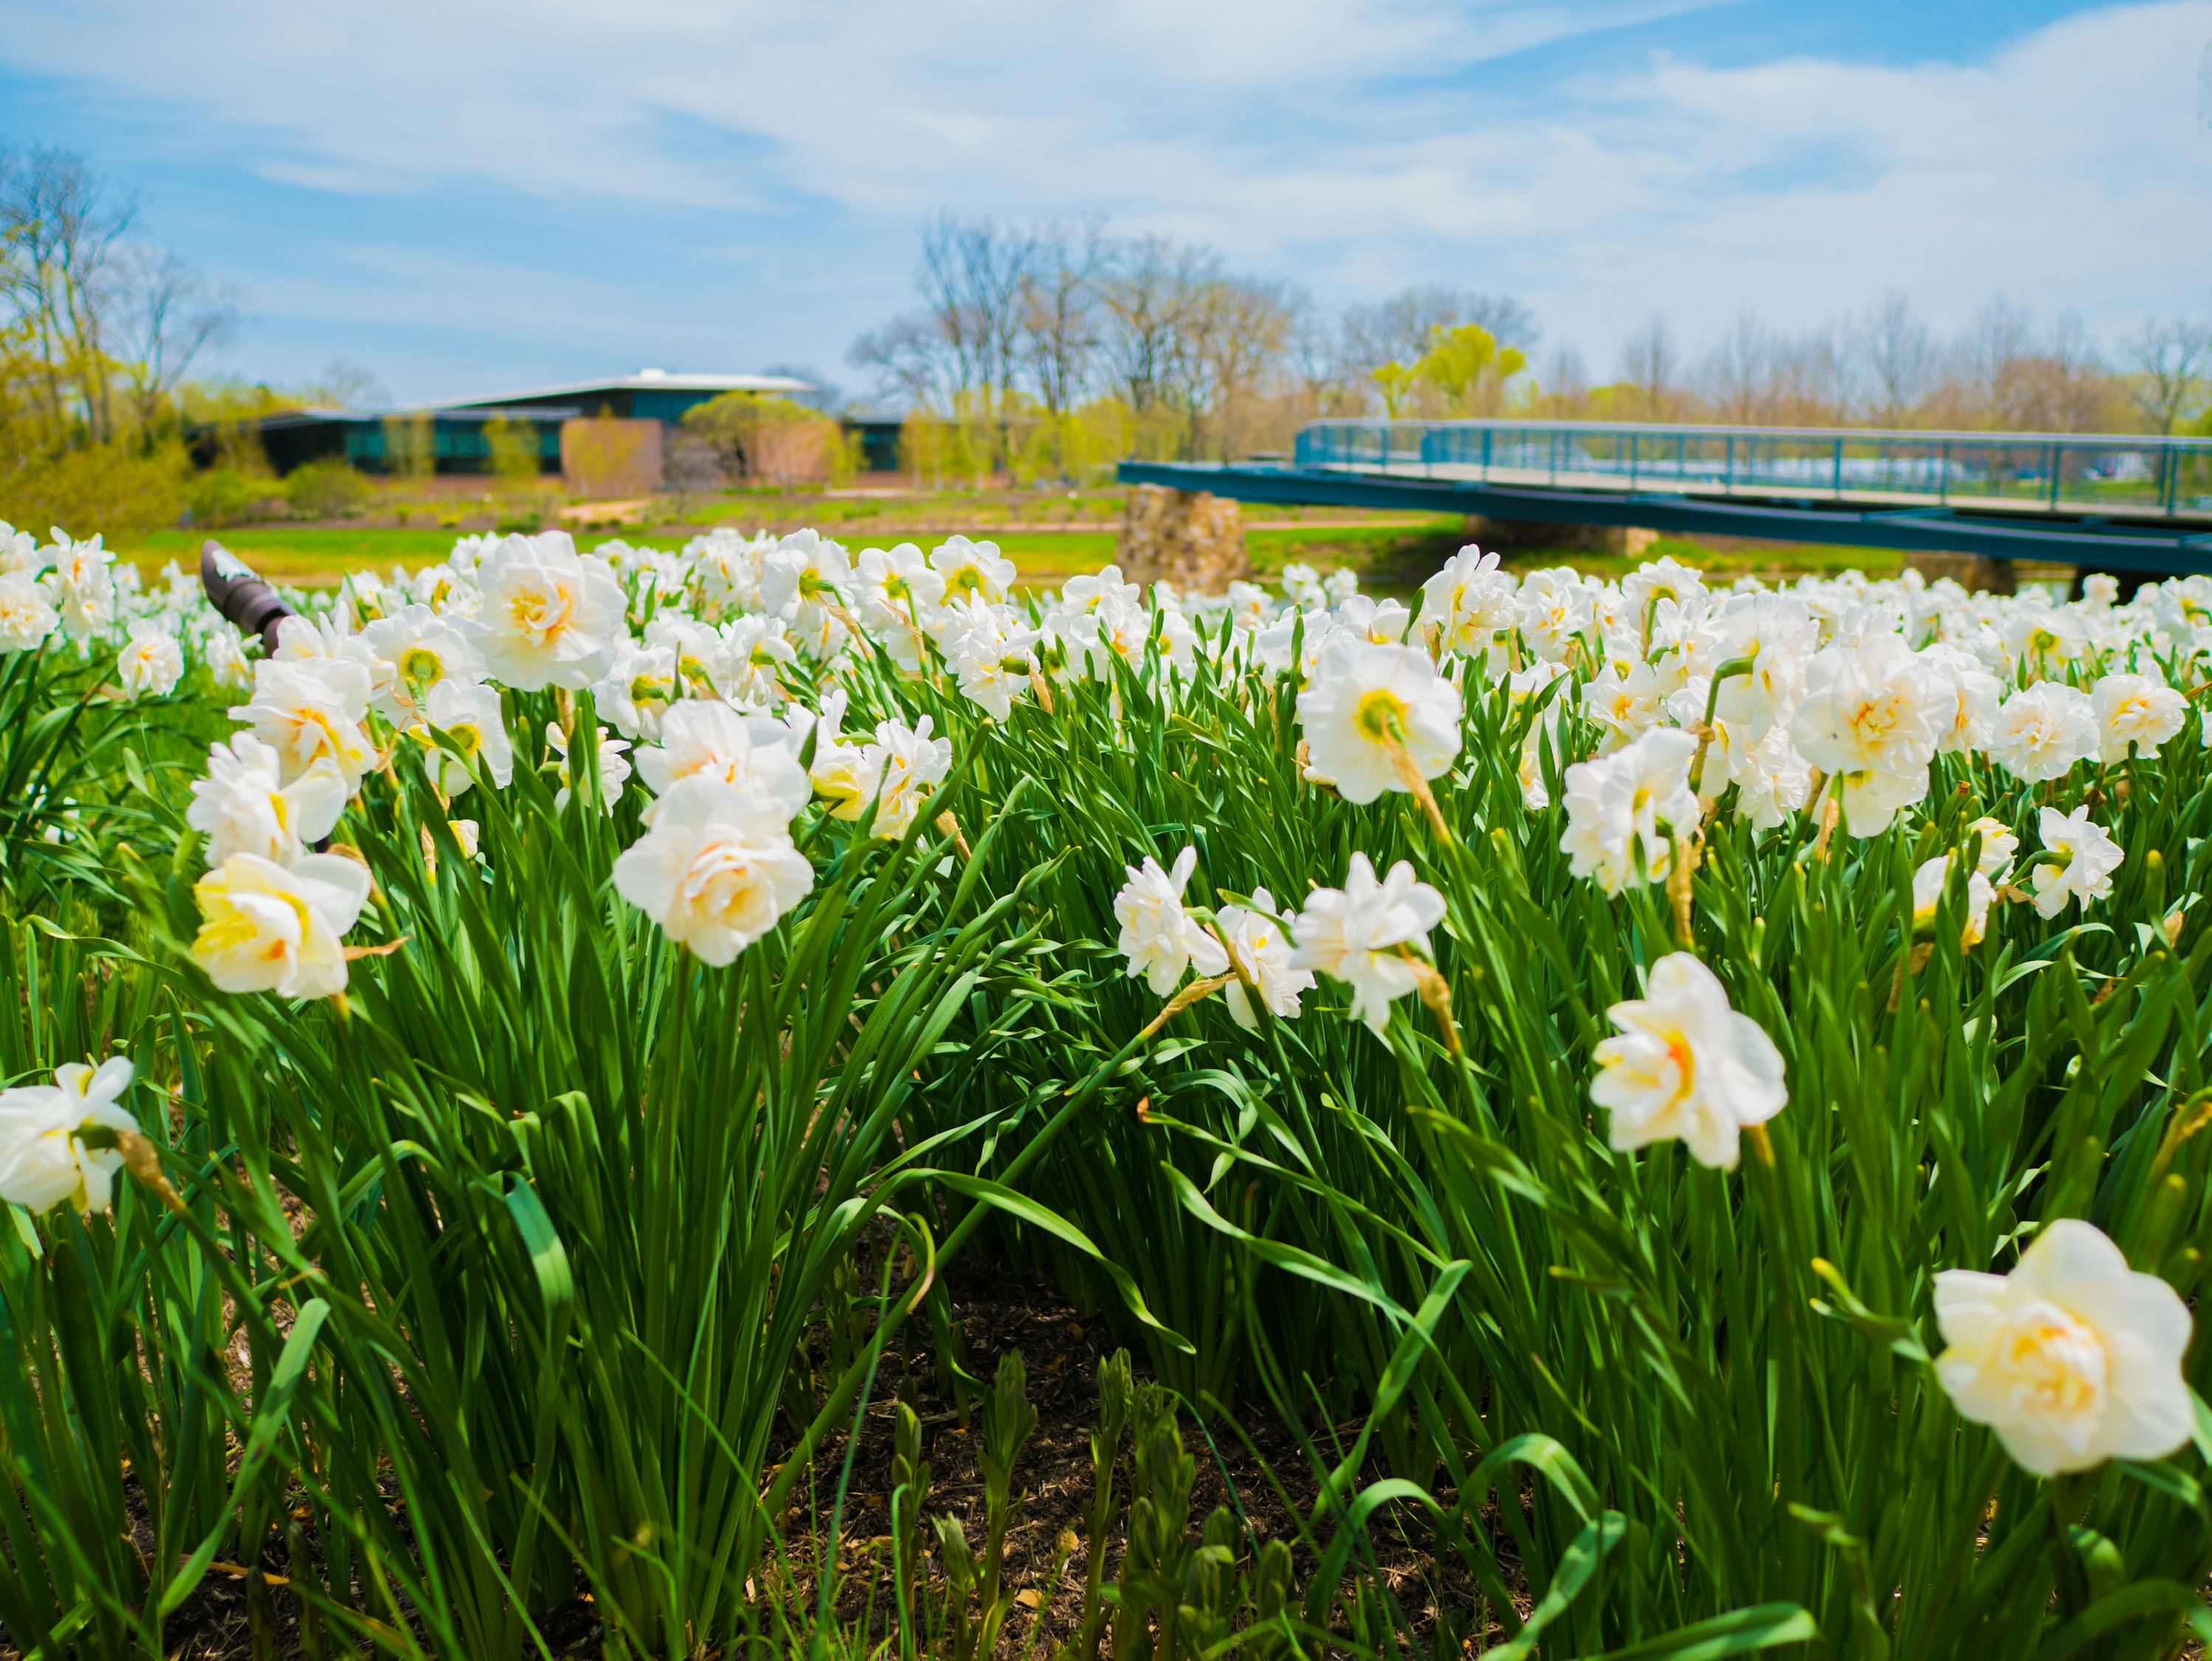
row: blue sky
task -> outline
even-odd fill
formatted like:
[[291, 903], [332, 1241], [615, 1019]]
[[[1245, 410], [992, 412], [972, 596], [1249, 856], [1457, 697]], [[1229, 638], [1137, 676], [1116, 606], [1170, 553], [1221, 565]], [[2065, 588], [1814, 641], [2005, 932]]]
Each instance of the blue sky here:
[[1514, 293], [1604, 374], [1626, 334], [1656, 309], [1695, 350], [1747, 307], [1786, 328], [1822, 322], [1900, 286], [1946, 326], [2000, 291], [2046, 318], [2072, 309], [2108, 342], [2152, 313], [2212, 315], [2212, 133], [2199, 94], [2212, 46], [2212, 0], [2103, 7], [1999, 0], [1096, 0], [1054, 5], [857, 0], [829, 7], [734, 0], [392, 0], [341, 8], [283, 0], [0, 0], [0, 142], [74, 148], [139, 190], [148, 228], [239, 290], [246, 319], [222, 367], [285, 383], [348, 359], [405, 401], [508, 389], [641, 367], [716, 371], [808, 363], [861, 392], [843, 356], [854, 335], [908, 303], [919, 222], [936, 207], [1012, 218], [1103, 212], [1115, 227], [1209, 241], [1237, 269], [1296, 281], [1331, 305], [1431, 282]]

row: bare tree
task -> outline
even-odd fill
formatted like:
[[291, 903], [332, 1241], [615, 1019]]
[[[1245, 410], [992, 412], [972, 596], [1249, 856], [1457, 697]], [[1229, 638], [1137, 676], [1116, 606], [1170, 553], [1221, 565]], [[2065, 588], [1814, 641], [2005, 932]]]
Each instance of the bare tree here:
[[1591, 390], [1590, 376], [1582, 354], [1571, 345], [1563, 343], [1551, 350], [1537, 378], [1534, 401], [1535, 411], [1549, 419], [1572, 419], [1582, 413]]
[[1848, 337], [1850, 362], [1863, 384], [1863, 408], [1876, 426], [1899, 429], [1912, 423], [1940, 373], [1940, 356], [1929, 328], [1916, 313], [1904, 291], [1892, 289], [1852, 327]]
[[857, 340], [850, 356], [857, 365], [877, 369], [924, 407], [947, 412], [966, 395], [1005, 386], [1010, 379], [1018, 329], [1018, 271], [1006, 273], [998, 232], [988, 220], [969, 224], [943, 212], [927, 222], [916, 277], [923, 305]]
[[1730, 327], [1705, 358], [1699, 376], [1722, 420], [1735, 424], [1751, 424], [1768, 418], [1768, 397], [1773, 374], [1775, 344], [1766, 327], [1755, 314], [1747, 309], [1740, 312]]
[[1676, 385], [1680, 372], [1673, 336], [1662, 314], [1656, 312], [1623, 344], [1619, 379], [1635, 389], [1640, 407], [1638, 412], [1644, 420], [1665, 420], [1678, 402]]
[[1243, 451], [1251, 408], [1287, 352], [1294, 319], [1291, 302], [1280, 285], [1249, 279], [1220, 277], [1204, 284], [1193, 296], [1185, 317], [1182, 350], [1189, 362], [1180, 387], [1186, 418], [1184, 452], [1194, 458], [1212, 447], [1225, 459]]
[[848, 352], [854, 366], [876, 371], [881, 380], [917, 409], [947, 412], [971, 386], [970, 364], [959, 338], [945, 328], [945, 320], [924, 310], [908, 311], [860, 337]]
[[124, 370], [141, 429], [153, 429], [195, 362], [210, 348], [228, 339], [234, 330], [238, 311], [232, 292], [210, 283], [173, 252], [134, 249], [126, 253], [124, 287], [132, 301], [121, 320]]
[[1218, 276], [1218, 259], [1206, 250], [1177, 244], [1154, 234], [1123, 245], [1099, 291], [1109, 325], [1105, 332], [1104, 358], [1117, 392], [1139, 417], [1163, 405], [1181, 405], [1177, 385], [1193, 366], [1186, 334], [1200, 289]]
[[1109, 261], [1111, 251], [1102, 218], [1092, 217], [1075, 222], [1052, 222], [1030, 233], [1029, 268], [1023, 278], [1019, 325], [1022, 354], [1047, 415], [1055, 423], [1075, 407], [1090, 381], [1101, 342], [1097, 284]]
[[1810, 426], [1836, 424], [1844, 418], [1846, 386], [1845, 350], [1838, 328], [1829, 325], [1772, 341], [1761, 419], [1785, 425]]
[[372, 370], [342, 357], [333, 357], [317, 377], [299, 388], [298, 398], [313, 406], [345, 410], [366, 410], [379, 407], [390, 402], [387, 389]]
[[2026, 309], [2000, 294], [1984, 304], [1951, 350], [1951, 399], [1964, 405], [1968, 418], [1950, 424], [2005, 429], [2027, 426], [2021, 365], [2033, 354], [2033, 321]]
[[2150, 319], [2121, 345], [2124, 356], [2132, 372], [2128, 386], [2128, 396], [2154, 432], [2170, 435], [2202, 400], [2212, 379], [2212, 325], [2184, 319]]
[[1303, 419], [1364, 413], [1368, 405], [1368, 391], [1362, 376], [1349, 367], [1344, 352], [1345, 337], [1340, 320], [1325, 314], [1305, 290], [1291, 285], [1281, 291], [1290, 315], [1284, 370]]
[[0, 281], [12, 313], [27, 323], [40, 369], [40, 393], [49, 419], [58, 427], [73, 419], [82, 422], [94, 442], [105, 442], [112, 434], [112, 400], [109, 374], [108, 319], [120, 285], [119, 252], [136, 220], [137, 204], [112, 192], [82, 158], [57, 150], [35, 149], [0, 158]]
[[0, 326], [19, 325], [31, 344], [37, 402], [56, 431], [76, 428], [90, 443], [106, 443], [124, 435], [125, 426], [150, 429], [194, 362], [231, 329], [236, 309], [230, 295], [206, 283], [174, 253], [148, 247], [135, 238], [138, 204], [111, 185], [80, 157], [52, 149], [0, 154]]

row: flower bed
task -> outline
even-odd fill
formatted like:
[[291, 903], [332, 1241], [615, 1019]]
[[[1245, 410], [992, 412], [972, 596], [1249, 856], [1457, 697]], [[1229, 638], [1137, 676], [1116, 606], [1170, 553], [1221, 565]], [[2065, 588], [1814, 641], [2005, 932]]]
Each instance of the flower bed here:
[[[0, 1307], [10, 1367], [0, 1374], [0, 1626], [24, 1651], [162, 1653], [162, 1626], [211, 1575], [277, 1573], [303, 1643], [471, 1658], [520, 1656], [585, 1592], [611, 1653], [693, 1654], [830, 1621], [904, 1653], [1161, 1649], [1466, 1646], [1513, 1655], [2166, 1655], [2210, 1634], [2212, 1367], [2191, 1321], [2212, 1223], [2207, 722], [2212, 582], [2195, 577], [2063, 605], [1861, 576], [1719, 590], [1665, 559], [1611, 582], [1458, 556], [1407, 607], [1304, 569], [1209, 599], [1087, 575], [1032, 601], [989, 543], [847, 550], [811, 532], [579, 551], [565, 535], [463, 538], [440, 565], [346, 583], [247, 648], [180, 575], [142, 593], [97, 545], [0, 533], [0, 775], [10, 1002], [0, 1021]], [[940, 1267], [964, 1252], [1033, 1269], [1118, 1328], [1152, 1381], [1099, 1429], [1092, 1534], [1060, 1555], [1078, 1614], [1053, 1629], [995, 1567], [1019, 1512], [1022, 1383], [968, 1378]], [[989, 1538], [925, 1525], [919, 1442], [800, 1607], [784, 1573], [794, 1496], [916, 1369], [977, 1415]], [[1263, 1421], [1305, 1459], [1295, 1540], [1189, 1515], [1182, 1441]], [[1374, 1567], [1382, 1530], [1426, 1554], [1427, 1593]], [[884, 1588], [856, 1614], [838, 1574]]]

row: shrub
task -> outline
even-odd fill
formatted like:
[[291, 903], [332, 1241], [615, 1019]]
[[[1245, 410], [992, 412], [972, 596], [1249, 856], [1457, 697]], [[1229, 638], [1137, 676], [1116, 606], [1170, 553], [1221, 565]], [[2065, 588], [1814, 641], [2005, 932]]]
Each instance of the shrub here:
[[340, 458], [324, 458], [305, 463], [286, 476], [283, 481], [284, 494], [296, 516], [306, 519], [324, 520], [351, 517], [364, 511], [371, 493], [370, 483], [356, 469]]
[[9, 453], [0, 450], [0, 519], [26, 527], [100, 526], [111, 536], [143, 532], [174, 523], [185, 504], [186, 463], [181, 448], [164, 447], [149, 453], [129, 444], [111, 443], [56, 452], [35, 449]]
[[275, 479], [227, 468], [216, 468], [194, 478], [187, 499], [187, 509], [194, 526], [213, 529], [238, 524], [257, 516], [278, 493]]

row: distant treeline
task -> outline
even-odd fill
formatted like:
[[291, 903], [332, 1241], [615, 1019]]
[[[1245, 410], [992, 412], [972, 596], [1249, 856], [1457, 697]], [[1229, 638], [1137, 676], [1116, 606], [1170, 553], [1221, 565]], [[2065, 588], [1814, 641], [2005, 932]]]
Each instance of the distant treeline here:
[[945, 215], [925, 226], [917, 276], [919, 304], [854, 342], [852, 362], [876, 374], [884, 396], [912, 411], [909, 465], [921, 472], [1076, 474], [1116, 455], [1218, 459], [1288, 448], [1299, 424], [1316, 417], [1367, 415], [1435, 418], [1516, 414], [1543, 417], [2043, 431], [2212, 431], [2212, 322], [2155, 318], [2106, 350], [2069, 313], [2047, 324], [1999, 295], [1954, 336], [1940, 333], [1896, 290], [1856, 314], [1796, 334], [1771, 329], [1750, 309], [1702, 354], [1686, 350], [1663, 316], [1653, 314], [1624, 345], [1609, 380], [1599, 380], [1573, 344], [1544, 342], [1535, 313], [1517, 298], [1427, 285], [1332, 313], [1293, 283], [1232, 273], [1217, 251], [1158, 236], [1116, 237], [1098, 219], [1010, 225]]

